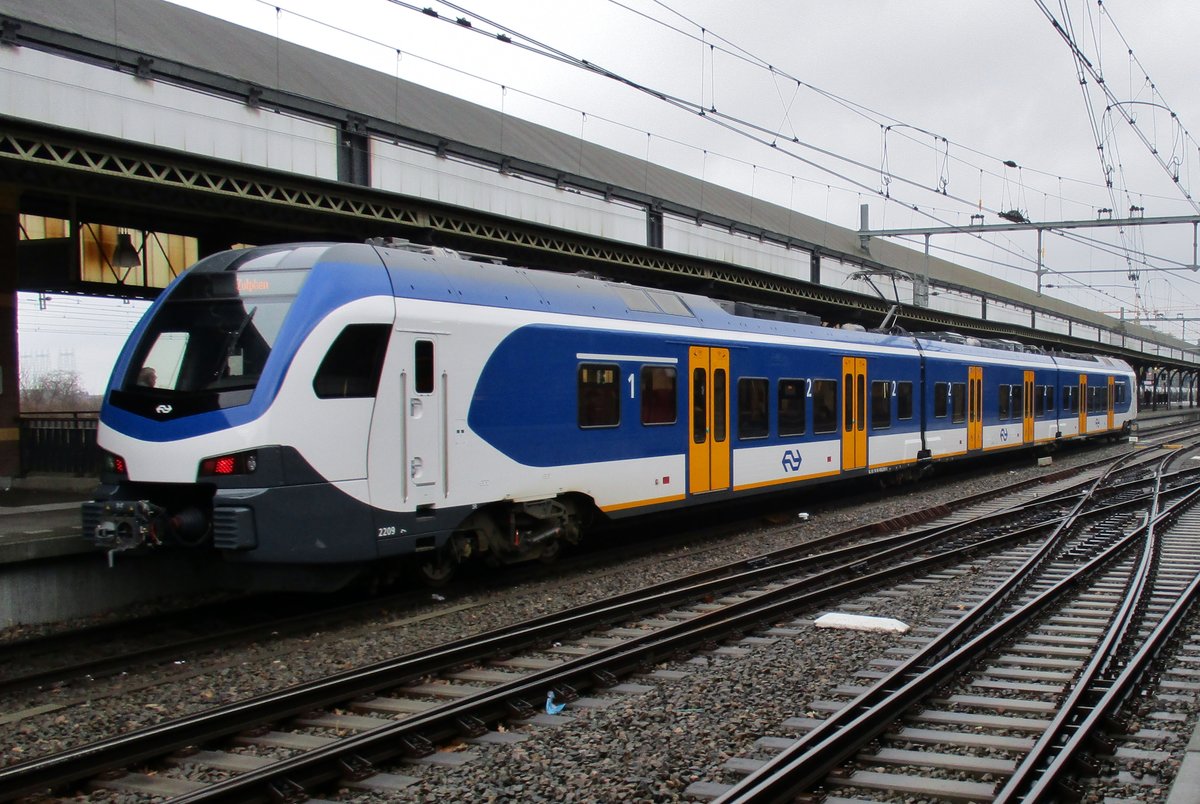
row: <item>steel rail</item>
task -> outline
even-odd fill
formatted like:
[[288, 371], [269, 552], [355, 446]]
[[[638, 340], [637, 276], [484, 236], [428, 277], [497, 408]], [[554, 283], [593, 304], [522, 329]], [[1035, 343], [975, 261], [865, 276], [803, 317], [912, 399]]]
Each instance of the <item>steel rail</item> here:
[[[1181, 514], [1179, 506], [1172, 507], [1173, 517], [1157, 517], [1157, 496], [1147, 523], [1145, 543], [1137, 568], [1108, 630], [1049, 725], [997, 794], [995, 802], [1042, 801], [1060, 783], [1070, 764], [1084, 748], [1085, 742], [1128, 694], [1145, 669], [1174, 631], [1195, 600], [1196, 591], [1200, 584], [1200, 575], [1194, 576], [1186, 589], [1176, 599], [1168, 613], [1152, 628], [1133, 658], [1118, 672], [1113, 664], [1117, 648], [1127, 643], [1140, 623], [1139, 608], [1155, 591], [1152, 581], [1160, 551], [1157, 527]], [[1194, 502], [1197, 495], [1194, 491], [1188, 498]]]
[[[249, 626], [242, 626], [219, 633], [179, 639], [162, 645], [14, 675], [0, 675], [0, 694], [7, 694], [29, 688], [79, 679], [105, 676], [136, 666], [177, 658], [181, 652], [194, 652], [252, 636], [263, 631], [300, 630], [311, 625], [316, 627], [330, 618], [360, 608], [363, 604], [353, 604], [302, 615], [292, 615]], [[888, 523], [884, 522], [861, 526], [807, 542], [803, 545], [787, 547], [669, 583], [673, 586], [719, 577], [763, 565], [779, 563], [800, 552], [807, 552], [855, 538], [864, 538]], [[78, 631], [0, 643], [0, 668], [5, 665], [5, 657], [31, 650], [59, 649], [84, 637], [93, 639], [143, 627], [159, 629], [169, 622], [163, 615], [120, 624], [108, 624]], [[967, 506], [979, 501], [1001, 496], [1055, 479], [1068, 472], [1085, 472], [1114, 459], [1103, 458], [1049, 476], [1019, 481], [1000, 488], [968, 496], [955, 502], [960, 506]], [[367, 605], [376, 606], [389, 604], [387, 599], [370, 601]], [[1065, 496], [1077, 493], [1070, 489], [1058, 493]]]
[[[403, 683], [414, 678], [562, 637], [563, 633], [592, 629], [691, 600], [719, 594], [735, 587], [837, 561], [844, 562], [802, 582], [809, 590], [824, 577], [833, 595], [852, 590], [832, 582], [840, 575], [862, 573], [862, 556], [890, 559], [945, 540], [951, 534], [980, 524], [976, 521], [927, 528], [821, 554], [783, 560], [778, 557], [814, 549], [816, 543], [786, 548], [739, 562], [737, 572], [718, 567], [646, 592], [631, 593], [425, 650], [414, 654], [243, 701], [44, 758], [0, 769], [0, 799], [42, 790], [158, 756], [175, 749], [235, 733], [251, 726], [281, 719]], [[1028, 535], [1033, 529], [1053, 526], [1059, 519], [1051, 518], [986, 541], [930, 557], [930, 561], [943, 562], [966, 550], [980, 550]], [[1011, 519], [1014, 513], [1033, 504], [1025, 504], [980, 517], [983, 521]], [[848, 533], [865, 535], [873, 525], [817, 540], [823, 544], [846, 540]], [[914, 571], [911, 566], [892, 571], [904, 573]], [[870, 576], [872, 584], [889, 576]], [[1117, 460], [1127, 460], [1141, 453], [1130, 453]]]
[[976, 606], [869, 689], [718, 798], [719, 804], [778, 802], [789, 801], [827, 776], [831, 770], [881, 733], [906, 709], [938, 686], [999, 639], [1027, 622], [1056, 598], [1128, 548], [1147, 526], [1143, 524], [1059, 581], [990, 625], [985, 624], [1021, 589], [1031, 587], [1039, 568], [1049, 561], [1064, 540], [1068, 528], [1096, 490], [1115, 469], [1116, 463], [1094, 481], [1088, 495], [1082, 496], [1073, 509], [1038, 550]]
[[[274, 692], [44, 758], [0, 769], [0, 800], [53, 788], [106, 771], [128, 766], [171, 751], [399, 685], [418, 677], [548, 642], [565, 634], [620, 622], [682, 602], [709, 597], [784, 574], [800, 572], [834, 557], [842, 563], [756, 598], [622, 644], [561, 667], [570, 684], [594, 685], [605, 674], [594, 672], [601, 666], [612, 665], [622, 674], [667, 657], [687, 645], [702, 644], [728, 636], [731, 631], [751, 629], [788, 611], [950, 560], [973, 551], [989, 550], [1028, 536], [1031, 530], [1053, 526], [1052, 519], [870, 574], [865, 574], [864, 557], [874, 561], [894, 560], [923, 547], [943, 542], [947, 534], [966, 528], [971, 522], [932, 528], [884, 538], [814, 556], [803, 557], [652, 594], [633, 593], [454, 642], [397, 659]], [[470, 699], [438, 712], [401, 722], [381, 739], [410, 738], [421, 733], [435, 719], [461, 729], [461, 723], [513, 715], [512, 708], [492, 700], [515, 701], [535, 689], [543, 693], [556, 672], [546, 672]], [[690, 631], [707, 624], [709, 628], [694, 638]]]
[[606, 680], [632, 673], [700, 646], [715, 645], [732, 635], [760, 629], [784, 617], [843, 595], [875, 587], [881, 583], [944, 564], [962, 556], [1019, 540], [1021, 535], [1003, 534], [979, 543], [923, 557], [873, 573], [859, 575], [824, 588], [813, 589], [814, 578], [801, 579], [764, 595], [707, 613], [617, 645], [460, 700], [432, 712], [377, 728], [259, 769], [253, 770], [171, 800], [177, 804], [200, 802], [252, 802], [276, 800], [340, 778], [353, 770], [373, 772], [377, 765], [411, 751], [413, 746], [462, 734], [465, 724], [492, 722], [512, 716], [528, 699], [541, 700], [549, 690], [565, 689], [569, 692], [603, 686]]

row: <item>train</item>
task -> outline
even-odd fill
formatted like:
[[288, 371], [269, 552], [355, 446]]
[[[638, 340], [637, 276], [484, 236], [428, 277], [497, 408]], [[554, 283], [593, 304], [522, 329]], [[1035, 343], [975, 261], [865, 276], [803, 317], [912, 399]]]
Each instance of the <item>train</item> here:
[[343, 585], [373, 570], [407, 567], [428, 583], [439, 584], [468, 560], [499, 565], [552, 558], [601, 523], [747, 498], [856, 477], [904, 478], [939, 463], [1128, 433], [1137, 412], [1135, 373], [1110, 355], [1052, 354], [1009, 341], [985, 341], [948, 334], [867, 331], [825, 326], [805, 313], [574, 274], [524, 268], [499, 260], [390, 238], [358, 243], [294, 243], [225, 251], [201, 259], [168, 286], [134, 329], [115, 363], [100, 412], [98, 440], [104, 457], [99, 487], [82, 509], [83, 536], [107, 552], [192, 549], [296, 587]]

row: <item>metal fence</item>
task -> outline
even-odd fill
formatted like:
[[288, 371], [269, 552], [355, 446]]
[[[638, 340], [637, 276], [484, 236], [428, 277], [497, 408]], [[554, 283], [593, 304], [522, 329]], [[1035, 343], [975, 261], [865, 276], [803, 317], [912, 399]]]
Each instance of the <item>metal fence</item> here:
[[19, 415], [20, 443], [20, 472], [22, 476], [32, 473], [64, 473], [83, 477], [98, 476], [101, 463], [101, 454], [96, 442], [98, 413], [94, 411], [78, 412], [26, 413]]

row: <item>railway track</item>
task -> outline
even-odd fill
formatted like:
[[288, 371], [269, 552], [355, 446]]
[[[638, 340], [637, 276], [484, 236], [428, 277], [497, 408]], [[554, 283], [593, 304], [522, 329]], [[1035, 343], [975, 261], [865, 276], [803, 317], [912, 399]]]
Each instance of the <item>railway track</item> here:
[[[329, 605], [304, 597], [248, 599], [220, 602], [195, 611], [163, 613], [126, 622], [110, 623], [0, 643], [0, 696], [28, 690], [59, 688], [144, 668], [178, 662], [216, 649], [277, 639], [282, 635], [321, 631], [335, 624], [367, 619], [382, 611], [403, 612], [428, 602], [428, 593], [415, 594], [408, 591]], [[705, 542], [750, 527], [743, 518], [723, 525], [692, 528], [675, 537], [641, 540], [610, 551], [599, 550], [561, 561], [555, 570], [534, 566], [507, 573], [508, 583], [609, 563], [614, 555], [626, 560], [631, 553], [660, 552], [685, 543], [694, 557]], [[976, 499], [962, 500], [958, 506], [964, 519], [989, 510], [988, 499], [999, 500], [1045, 485], [1046, 477], [1006, 485]], [[1160, 431], [1153, 437], [1161, 439], [1189, 432], [1187, 424]], [[1100, 459], [1076, 468], [1081, 472], [1104, 464], [1108, 459]], [[928, 511], [914, 512], [907, 517], [914, 523], [930, 516]], [[872, 531], [902, 523], [895, 521], [871, 525]], [[452, 587], [446, 593], [461, 596], [462, 591]], [[850, 534], [838, 534], [831, 539], [846, 538]], [[1200, 426], [1192, 425], [1190, 430], [1200, 432]]]
[[[620, 680], [685, 652], [714, 648], [734, 635], [752, 634], [813, 607], [958, 561], [1032, 542], [1059, 528], [1083, 502], [1077, 488], [1082, 479], [1075, 472], [1039, 489], [1010, 490], [1008, 502], [970, 500], [968, 510], [891, 536], [870, 538], [871, 528], [765, 556], [641, 593], [623, 596], [251, 700], [49, 757], [0, 770], [0, 798], [88, 787], [198, 800], [261, 800], [335, 781], [380, 790], [406, 783], [395, 774], [377, 773], [383, 764], [405, 756], [431, 755], [439, 741], [501, 739], [488, 727], [513, 719], [534, 719], [548, 693], [566, 703], [589, 691], [619, 687]], [[1148, 495], [1144, 453], [1126, 457], [1125, 479], [1089, 515], [1092, 520], [1130, 516]], [[1195, 473], [1177, 472], [1168, 477], [1174, 499], [1195, 492]], [[278, 762], [221, 749], [230, 743], [292, 754]], [[1055, 501], [1050, 512], [1034, 504], [1036, 497]], [[128, 771], [147, 764], [170, 771]]]
[[897, 667], [834, 690], [839, 699], [809, 705], [829, 715], [806, 724], [809, 730], [728, 790], [708, 789], [721, 802], [789, 801], [813, 791], [832, 791], [839, 801], [885, 800], [891, 794], [952, 801], [1040, 801], [1081, 796], [1066, 780], [1082, 766], [1095, 768], [1095, 755], [1132, 756], [1166, 761], [1170, 754], [1149, 750], [1137, 730], [1122, 748], [1111, 744], [1122, 709], [1193, 606], [1200, 586], [1200, 515], [1195, 489], [1168, 502], [1163, 492], [1165, 474], [1161, 466], [1140, 516], [1108, 519], [1102, 527], [1077, 527], [1066, 518], [1057, 534], [1016, 566], [996, 570], [1000, 582], [970, 610], [921, 642]]

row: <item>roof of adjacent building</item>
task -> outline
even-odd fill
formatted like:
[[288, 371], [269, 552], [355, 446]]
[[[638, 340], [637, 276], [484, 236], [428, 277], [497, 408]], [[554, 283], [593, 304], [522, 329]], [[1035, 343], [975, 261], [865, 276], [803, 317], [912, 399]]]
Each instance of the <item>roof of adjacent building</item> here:
[[[1106, 315], [1056, 299], [881, 238], [872, 239], [869, 256], [861, 251], [857, 232], [601, 146], [581, 141], [579, 137], [534, 124], [441, 92], [161, 0], [117, 0], [102, 3], [91, 0], [0, 0], [0, 14], [112, 45], [113, 49], [140, 53], [329, 104], [366, 117], [389, 121], [445, 139], [620, 187], [641, 188], [649, 196], [790, 237], [834, 252], [862, 258], [916, 275], [926, 273], [935, 282], [1010, 300], [1021, 306], [1042, 309], [1108, 329], [1117, 323]], [[1139, 337], [1161, 340], [1162, 335], [1128, 323], [1127, 328]]]

